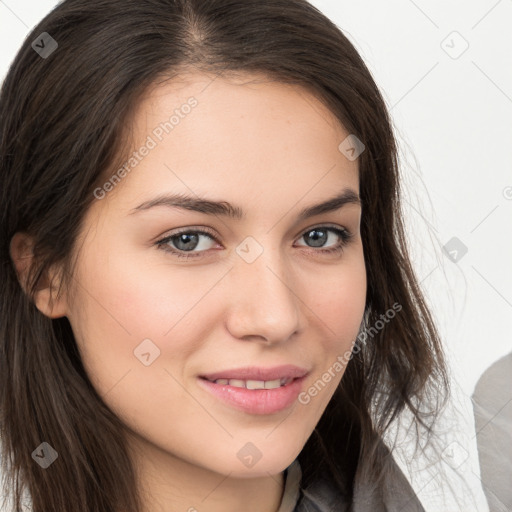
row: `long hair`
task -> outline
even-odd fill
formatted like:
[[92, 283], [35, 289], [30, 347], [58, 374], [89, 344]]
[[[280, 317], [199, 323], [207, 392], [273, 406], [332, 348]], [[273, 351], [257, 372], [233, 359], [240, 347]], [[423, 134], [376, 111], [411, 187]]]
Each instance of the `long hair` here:
[[[339, 460], [364, 462], [363, 475], [380, 480], [387, 460], [378, 443], [402, 412], [409, 411], [417, 424], [430, 432], [448, 382], [439, 336], [411, 265], [402, 221], [397, 146], [385, 102], [358, 52], [337, 26], [305, 0], [63, 0], [30, 32], [10, 67], [0, 92], [0, 279], [3, 287], [0, 302], [0, 428], [7, 489], [13, 493], [16, 512], [20, 512], [23, 492], [29, 490], [34, 512], [140, 512], [142, 503], [120, 420], [99, 397], [83, 368], [68, 318], [48, 319], [34, 305], [34, 293], [56, 263], [65, 267], [63, 287], [69, 286], [72, 278], [72, 256], [81, 223], [94, 198], [93, 191], [123, 159], [130, 117], [146, 88], [190, 68], [216, 74], [259, 73], [278, 81], [306, 88], [328, 107], [348, 132], [364, 142], [365, 150], [359, 157], [360, 193], [363, 209], [361, 229], [367, 275], [365, 328], [375, 330], [357, 344], [338, 388], [299, 456], [305, 483], [313, 479], [321, 467], [328, 468], [341, 487], [345, 477]], [[32, 234], [34, 257], [26, 287], [20, 285], [9, 251], [10, 239], [19, 231]], [[33, 451], [45, 441], [61, 454], [48, 472], [33, 461]], [[378, 323], [396, 303], [402, 308], [381, 329]]]

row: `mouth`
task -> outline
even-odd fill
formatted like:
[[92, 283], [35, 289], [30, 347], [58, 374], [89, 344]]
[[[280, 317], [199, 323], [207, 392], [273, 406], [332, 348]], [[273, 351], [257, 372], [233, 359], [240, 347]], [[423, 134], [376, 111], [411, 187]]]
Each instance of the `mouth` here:
[[205, 377], [199, 377], [201, 378], [219, 385], [224, 385], [252, 390], [269, 389], [276, 389], [288, 385], [298, 378], [286, 377], [280, 379], [268, 380], [255, 380], [247, 379], [249, 380], [237, 379], [226, 379], [224, 378], [212, 380]]
[[[278, 413], [289, 408], [293, 405], [302, 389], [309, 371], [296, 367], [266, 369], [257, 369], [253, 368], [240, 369], [232, 372], [238, 374], [234, 377], [226, 371], [223, 375], [213, 374], [206, 376], [198, 376], [198, 382], [201, 388], [220, 400], [224, 404], [249, 414], [266, 415]], [[288, 375], [276, 377], [276, 372], [287, 373]], [[262, 375], [271, 375], [271, 378], [262, 378]], [[258, 376], [255, 378], [248, 378], [248, 373], [253, 377]], [[289, 374], [295, 372], [295, 376]]]
[[225, 385], [225, 381], [243, 381], [251, 386], [261, 382], [268, 383], [272, 386], [278, 387], [277, 380], [281, 386], [288, 380], [305, 376], [309, 372], [305, 368], [290, 364], [270, 367], [259, 367], [253, 366], [230, 369], [203, 375], [201, 377], [213, 382], [221, 380]]

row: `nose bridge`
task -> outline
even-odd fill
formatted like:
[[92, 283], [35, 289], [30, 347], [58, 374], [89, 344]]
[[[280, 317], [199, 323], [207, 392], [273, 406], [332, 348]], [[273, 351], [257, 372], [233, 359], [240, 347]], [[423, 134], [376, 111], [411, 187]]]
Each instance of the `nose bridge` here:
[[252, 336], [259, 336], [271, 341], [285, 340], [300, 328], [300, 302], [293, 290], [293, 285], [290, 281], [291, 272], [286, 266], [286, 260], [282, 258], [279, 247], [271, 248], [260, 244], [259, 249], [253, 240], [245, 240], [237, 249], [238, 256], [231, 274], [233, 292], [231, 296], [231, 314], [229, 318], [229, 328], [232, 334], [237, 337]]

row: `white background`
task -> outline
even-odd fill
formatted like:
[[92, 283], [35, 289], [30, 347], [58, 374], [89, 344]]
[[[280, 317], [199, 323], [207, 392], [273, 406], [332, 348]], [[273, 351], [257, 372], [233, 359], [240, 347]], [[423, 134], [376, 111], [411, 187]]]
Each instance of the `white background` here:
[[[470, 397], [481, 374], [495, 361], [512, 350], [509, 323], [512, 317], [512, 92], [512, 0], [451, 1], [401, 0], [376, 1], [314, 0], [314, 4], [338, 25], [362, 55], [387, 101], [401, 148], [405, 209], [415, 267], [436, 319], [450, 359], [454, 389], [452, 405], [460, 414], [459, 422], [447, 435], [463, 444], [468, 459], [459, 468], [469, 487], [452, 478], [452, 496], [440, 498], [440, 486], [449, 493], [449, 484], [433, 477], [437, 470], [415, 472], [406, 464], [407, 454], [399, 462], [407, 472], [428, 512], [488, 510], [478, 479], [479, 473]], [[57, 4], [53, 1], [0, 0], [0, 77], [4, 78], [9, 65], [29, 31]], [[455, 263], [444, 254], [441, 247], [455, 236], [467, 247], [467, 253]]]

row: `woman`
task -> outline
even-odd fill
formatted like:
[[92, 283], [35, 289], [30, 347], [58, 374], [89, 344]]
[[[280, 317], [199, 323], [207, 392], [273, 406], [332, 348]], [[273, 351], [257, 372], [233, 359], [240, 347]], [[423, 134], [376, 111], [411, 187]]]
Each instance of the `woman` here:
[[383, 98], [359, 55], [338, 28], [304, 0], [246, 2], [242, 0], [64, 0], [30, 33], [5, 79], [0, 97], [2, 214], [1, 403], [3, 461], [8, 461], [6, 485], [18, 506], [26, 489], [34, 510], [135, 512], [160, 510], [282, 512], [314, 510], [393, 511], [424, 510], [382, 440], [402, 412], [411, 412], [419, 431], [429, 433], [445, 394], [447, 378], [439, 338], [410, 263], [401, 217], [396, 146]]

